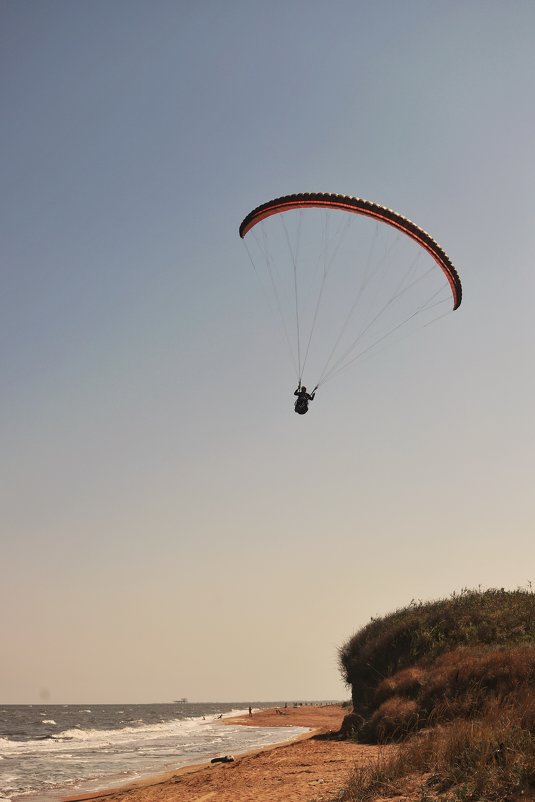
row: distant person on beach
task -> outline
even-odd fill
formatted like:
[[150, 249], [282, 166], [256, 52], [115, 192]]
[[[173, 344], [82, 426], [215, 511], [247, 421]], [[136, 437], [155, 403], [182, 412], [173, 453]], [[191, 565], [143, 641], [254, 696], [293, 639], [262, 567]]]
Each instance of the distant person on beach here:
[[314, 400], [316, 387], [310, 395], [307, 391], [307, 387], [301, 385], [300, 381], [298, 387], [294, 394], [297, 398], [294, 407], [296, 413], [301, 414], [305, 414], [308, 410], [308, 402]]
[[249, 712], [249, 716], [252, 716], [252, 708], [250, 705], [248, 709]]

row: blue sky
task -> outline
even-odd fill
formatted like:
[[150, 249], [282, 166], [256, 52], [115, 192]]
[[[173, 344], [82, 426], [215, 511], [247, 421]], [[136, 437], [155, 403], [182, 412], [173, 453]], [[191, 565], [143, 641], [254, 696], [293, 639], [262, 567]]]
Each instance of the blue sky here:
[[[535, 201], [534, 5], [530, 2], [315, 2], [80, 2], [1, 2], [0, 7], [0, 98], [1, 252], [2, 479], [0, 483], [3, 634], [10, 658], [0, 668], [2, 702], [99, 702], [132, 701], [345, 698], [336, 666], [336, 648], [373, 615], [470, 586], [526, 587], [533, 561], [534, 343], [532, 308]], [[400, 211], [437, 237], [460, 272], [465, 296], [461, 310], [326, 387], [303, 421], [292, 413], [293, 377], [237, 230], [248, 210], [273, 197], [297, 191], [326, 191], [362, 196]]]

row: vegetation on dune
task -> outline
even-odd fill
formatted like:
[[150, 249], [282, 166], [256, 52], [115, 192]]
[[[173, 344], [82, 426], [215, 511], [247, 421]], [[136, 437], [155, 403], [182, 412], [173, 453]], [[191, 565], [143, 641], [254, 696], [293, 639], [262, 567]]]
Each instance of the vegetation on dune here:
[[535, 594], [527, 590], [507, 591], [503, 590], [465, 591], [448, 599], [430, 603], [417, 602], [380, 619], [373, 620], [340, 649], [340, 663], [346, 681], [351, 685], [354, 714], [350, 717], [355, 737], [362, 741], [379, 743], [396, 742], [400, 744], [393, 752], [389, 750], [378, 765], [356, 770], [342, 798], [354, 802], [398, 794], [404, 786], [415, 800], [511, 800], [535, 787]]
[[353, 705], [363, 716], [376, 705], [375, 693], [381, 683], [403, 669], [422, 664], [428, 664], [446, 651], [460, 647], [480, 649], [484, 647], [494, 648], [516, 645], [535, 645], [535, 595], [531, 591], [519, 590], [511, 592], [503, 590], [464, 591], [447, 599], [428, 603], [414, 601], [407, 607], [382, 618], [374, 619], [347, 642], [340, 650], [340, 663], [345, 680], [351, 685]]
[[500, 709], [496, 707], [477, 720], [458, 719], [445, 726], [440, 726], [408, 738], [393, 752], [388, 752], [375, 764], [355, 769], [337, 802], [361, 802], [399, 796], [419, 802], [510, 802], [521, 800], [532, 800], [535, 781], [535, 737], [516, 723], [516, 712], [513, 708]]

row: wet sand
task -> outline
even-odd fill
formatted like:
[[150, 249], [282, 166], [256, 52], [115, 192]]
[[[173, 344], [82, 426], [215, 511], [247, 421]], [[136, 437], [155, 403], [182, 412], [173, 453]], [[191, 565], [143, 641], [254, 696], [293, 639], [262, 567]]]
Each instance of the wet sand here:
[[189, 766], [164, 775], [155, 776], [120, 789], [68, 797], [64, 800], [102, 800], [106, 802], [221, 802], [304, 802], [328, 800], [336, 796], [354, 766], [376, 760], [380, 747], [368, 746], [332, 738], [339, 728], [346, 711], [339, 705], [268, 709], [256, 711], [251, 715], [225, 719], [225, 723], [240, 724], [247, 726], [300, 726], [312, 728], [310, 733], [300, 736], [293, 741], [271, 746], [242, 755], [236, 755], [235, 762]]

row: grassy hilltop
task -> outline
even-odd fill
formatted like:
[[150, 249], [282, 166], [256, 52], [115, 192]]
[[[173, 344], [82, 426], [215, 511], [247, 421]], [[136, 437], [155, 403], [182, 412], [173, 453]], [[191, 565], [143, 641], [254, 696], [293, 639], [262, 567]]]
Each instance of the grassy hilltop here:
[[401, 742], [400, 748], [389, 751], [383, 766], [357, 772], [344, 798], [348, 800], [372, 799], [410, 776], [419, 775], [423, 785], [413, 800], [500, 800], [527, 799], [535, 784], [535, 594], [526, 590], [508, 591], [503, 590], [465, 591], [444, 600], [428, 603], [419, 602], [379, 619], [374, 619], [340, 648], [340, 664], [345, 679], [351, 687], [354, 713], [350, 720], [355, 736], [361, 741], [379, 743]]

